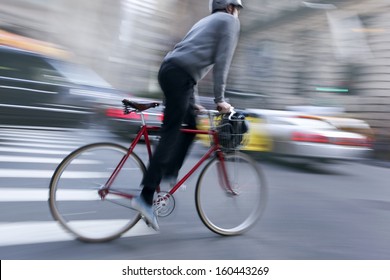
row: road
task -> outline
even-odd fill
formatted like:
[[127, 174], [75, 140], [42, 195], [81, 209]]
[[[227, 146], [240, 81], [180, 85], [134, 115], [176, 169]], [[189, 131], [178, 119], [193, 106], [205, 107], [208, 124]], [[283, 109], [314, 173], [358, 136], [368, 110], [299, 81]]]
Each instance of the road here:
[[[194, 203], [194, 187], [196, 180], [192, 179], [188, 182], [186, 190], [178, 192], [176, 196], [177, 207], [170, 216], [160, 220], [161, 231], [157, 233], [140, 225], [141, 230], [136, 233], [129, 232], [126, 236], [109, 243], [97, 244], [86, 244], [75, 240], [54, 222], [50, 214], [47, 201], [48, 184], [55, 167], [66, 154], [82, 144], [107, 140], [124, 143], [117, 138], [99, 130], [14, 128], [1, 126], [0, 134], [0, 259], [53, 259], [57, 260], [88, 259], [167, 259], [197, 259], [234, 259], [297, 260], [390, 259], [390, 175], [389, 168], [361, 162], [336, 163], [305, 166], [281, 163], [274, 160], [257, 160], [265, 173], [269, 188], [269, 200], [265, 214], [260, 222], [248, 233], [235, 237], [220, 237], [204, 227], [197, 215]], [[195, 145], [184, 169], [197, 159], [202, 151], [202, 146]], [[139, 150], [141, 157], [146, 156], [143, 151]]]

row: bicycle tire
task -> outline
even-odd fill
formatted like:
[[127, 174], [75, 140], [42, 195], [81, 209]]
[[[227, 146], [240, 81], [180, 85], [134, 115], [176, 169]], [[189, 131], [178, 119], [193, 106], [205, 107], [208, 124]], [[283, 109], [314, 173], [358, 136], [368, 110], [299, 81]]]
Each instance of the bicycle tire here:
[[237, 151], [236, 152], [224, 155], [224, 162], [226, 167], [229, 180], [236, 194], [226, 189], [220, 169], [220, 160], [216, 157], [208, 162], [200, 174], [196, 185], [195, 196], [195, 200], [197, 212], [204, 225], [212, 231], [218, 234], [228, 236], [241, 234], [253, 227], [260, 218], [265, 209], [267, 198], [267, 190], [265, 178], [260, 168], [254, 160], [249, 156]]
[[[134, 226], [141, 218], [140, 214], [136, 211], [128, 208], [130, 204], [130, 200], [122, 197], [109, 194], [103, 201], [97, 192], [107, 181], [122, 157], [127, 153], [127, 149], [117, 144], [111, 143], [96, 143], [84, 146], [70, 153], [57, 167], [50, 181], [49, 204], [52, 216], [68, 231], [78, 239], [85, 242], [106, 242], [117, 238]], [[110, 188], [129, 193], [139, 193], [141, 180], [146, 171], [145, 165], [135, 153], [131, 153]]]

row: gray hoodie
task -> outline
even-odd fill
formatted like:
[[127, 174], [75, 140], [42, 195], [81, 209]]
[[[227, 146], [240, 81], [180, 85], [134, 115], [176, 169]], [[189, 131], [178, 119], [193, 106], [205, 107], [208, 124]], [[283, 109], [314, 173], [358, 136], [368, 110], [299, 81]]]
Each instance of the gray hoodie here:
[[217, 12], [206, 17], [197, 22], [187, 34], [180, 43], [178, 43], [172, 51], [168, 53], [165, 59], [171, 61], [184, 69], [187, 73], [191, 75], [196, 82], [203, 78], [210, 70], [213, 66], [214, 89], [215, 103], [224, 101], [224, 95], [228, 73], [238, 40], [240, 29], [240, 22], [237, 18], [227, 13], [221, 12]]

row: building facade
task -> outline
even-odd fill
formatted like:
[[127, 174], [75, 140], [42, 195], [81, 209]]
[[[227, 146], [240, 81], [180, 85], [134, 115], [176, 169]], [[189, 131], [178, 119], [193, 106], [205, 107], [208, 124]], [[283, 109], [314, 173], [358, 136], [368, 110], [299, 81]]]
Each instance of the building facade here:
[[[281, 109], [294, 105], [317, 105], [343, 108], [348, 115], [365, 120], [374, 128], [379, 143], [390, 143], [390, 18], [390, 2], [385, 0], [313, 1], [309, 3], [296, 0], [246, 0], [240, 17], [242, 25], [241, 40], [234, 59], [229, 79], [228, 90], [236, 94], [228, 95], [236, 107], [254, 107], [274, 109]], [[162, 58], [198, 19], [208, 14], [208, 1], [185, 0], [91, 0], [87, 1], [65, 0], [2, 0], [0, 11], [0, 27], [38, 39], [59, 45], [72, 52], [74, 59], [88, 65], [116, 87], [137, 94], [155, 94], [159, 92], [156, 76]], [[211, 95], [211, 79], [207, 76], [200, 86], [205, 95]]]

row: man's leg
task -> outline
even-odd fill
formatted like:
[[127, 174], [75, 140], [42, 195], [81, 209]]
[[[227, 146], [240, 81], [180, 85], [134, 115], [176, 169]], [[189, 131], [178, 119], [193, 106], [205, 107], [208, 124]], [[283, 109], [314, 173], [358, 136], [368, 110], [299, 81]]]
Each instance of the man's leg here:
[[[168, 178], [176, 181], [179, 171], [181, 168], [188, 153], [190, 147], [196, 135], [192, 133], [180, 133], [177, 139], [175, 146], [176, 147], [174, 152], [171, 156], [167, 165], [166, 170], [164, 176]], [[184, 128], [192, 129], [196, 129], [196, 119], [195, 110], [193, 102], [190, 102], [189, 106], [187, 110], [186, 115], [183, 122], [184, 124]]]
[[153, 201], [153, 196], [156, 189], [160, 182], [165, 169], [166, 168], [171, 156], [177, 148], [176, 146], [177, 140], [181, 134], [180, 129], [188, 110], [189, 104], [189, 100], [193, 93], [194, 82], [190, 76], [179, 68], [170, 64], [166, 64], [161, 67], [159, 75], [159, 81], [166, 99], [164, 115], [164, 120], [162, 125], [160, 141], [151, 159], [143, 181], [143, 186], [142, 195], [146, 202], [151, 205]]

